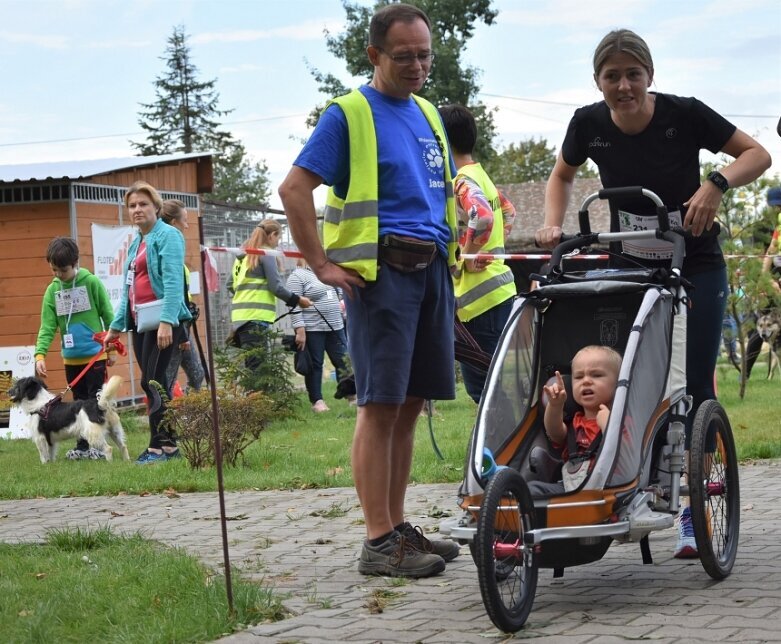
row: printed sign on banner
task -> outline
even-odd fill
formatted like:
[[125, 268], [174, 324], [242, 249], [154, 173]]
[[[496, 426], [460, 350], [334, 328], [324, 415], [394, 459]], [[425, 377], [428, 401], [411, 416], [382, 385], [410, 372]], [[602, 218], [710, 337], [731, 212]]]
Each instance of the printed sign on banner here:
[[29, 438], [27, 427], [28, 416], [16, 406], [11, 406], [7, 396], [7, 390], [10, 386], [11, 381], [21, 377], [34, 376], [34, 346], [17, 346], [15, 347], [0, 347], [0, 380], [3, 384], [0, 393], [0, 431], [0, 438]]
[[91, 227], [95, 274], [104, 284], [108, 292], [113, 307], [116, 312], [121, 300], [123, 289], [124, 266], [127, 259], [127, 254], [129, 246], [136, 234], [136, 229], [132, 226], [106, 226], [93, 223]]

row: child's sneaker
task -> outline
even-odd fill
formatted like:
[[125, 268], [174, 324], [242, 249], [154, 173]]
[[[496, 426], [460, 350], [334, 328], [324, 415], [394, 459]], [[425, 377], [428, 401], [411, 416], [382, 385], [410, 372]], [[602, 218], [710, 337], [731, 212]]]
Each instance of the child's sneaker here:
[[459, 555], [460, 551], [459, 545], [454, 541], [446, 539], [429, 540], [424, 534], [421, 528], [416, 526], [414, 527], [408, 522], [403, 522], [401, 532], [409, 544], [414, 548], [423, 553], [432, 553], [438, 555], [443, 558], [445, 562], [451, 561]]
[[433, 576], [445, 570], [445, 560], [437, 554], [420, 552], [399, 532], [394, 531], [384, 542], [377, 546], [370, 545], [368, 541], [364, 542], [358, 566], [359, 573], [366, 575], [379, 575], [416, 578]]
[[687, 506], [681, 512], [678, 521], [679, 538], [674, 553], [674, 557], [681, 559], [695, 558], [699, 557], [696, 543], [691, 516], [691, 509]]
[[66, 458], [69, 460], [84, 460], [89, 459], [89, 450], [71, 449], [66, 452]]
[[106, 459], [106, 454], [102, 451], [95, 448], [90, 447], [87, 451], [87, 458], [91, 460], [97, 460]]

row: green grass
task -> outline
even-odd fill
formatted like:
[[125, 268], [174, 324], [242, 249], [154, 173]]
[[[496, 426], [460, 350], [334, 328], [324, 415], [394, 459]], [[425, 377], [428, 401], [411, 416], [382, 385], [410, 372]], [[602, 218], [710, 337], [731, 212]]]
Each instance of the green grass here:
[[[325, 384], [324, 394], [332, 411], [322, 414], [312, 414], [304, 395], [300, 395], [298, 413], [295, 418], [273, 423], [248, 450], [241, 466], [224, 468], [224, 482], [226, 490], [341, 487], [351, 487], [350, 451], [356, 410], [332, 397], [334, 386], [331, 382]], [[179, 492], [207, 491], [216, 490], [216, 475], [213, 469], [193, 471], [184, 459], [148, 466], [137, 466], [132, 462], [68, 461], [63, 457], [70, 444], [60, 445], [60, 458], [53, 464], [41, 466], [35, 446], [28, 440], [0, 440], [0, 498], [13, 499], [20, 498], [155, 493], [172, 488]], [[756, 366], [744, 400], [738, 398], [738, 372], [727, 365], [719, 368], [719, 395], [730, 417], [741, 460], [781, 457], [781, 426], [779, 422], [781, 379], [768, 381], [764, 378], [765, 366], [760, 362]], [[412, 480], [419, 483], [460, 482], [476, 407], [460, 386], [456, 401], [436, 401], [433, 421], [434, 435], [445, 460], [439, 460], [432, 447], [426, 417], [418, 422]], [[131, 456], [139, 455], [147, 445], [148, 433], [143, 423], [125, 418]]]
[[767, 362], [760, 360], [755, 364], [743, 400], [738, 395], [738, 372], [731, 366], [723, 365], [719, 366], [718, 383], [718, 392], [719, 400], [728, 414], [735, 439], [739, 461], [776, 458], [781, 457], [781, 423], [778, 419], [781, 415], [781, 378], [777, 372], [773, 380], [767, 380]]
[[[238, 574], [233, 576], [234, 614], [228, 612], [223, 576], [216, 575], [180, 550], [145, 540], [140, 534], [118, 538], [107, 528], [85, 531], [70, 529], [50, 532], [44, 545], [0, 545], [0, 640], [12, 642], [196, 642], [214, 640], [245, 625], [284, 618], [280, 599], [269, 589], [242, 581]], [[232, 490], [352, 486], [349, 458], [356, 409], [332, 399], [333, 383], [327, 383], [324, 391], [332, 412], [313, 415], [303, 394], [300, 398], [297, 418], [272, 424], [248, 451], [242, 466], [224, 469], [225, 488]], [[43, 467], [30, 440], [0, 441], [0, 497], [14, 498], [153, 493], [175, 488], [178, 492], [216, 490], [215, 471], [192, 471], [183, 459], [150, 466], [138, 466], [130, 462], [68, 461], [63, 458], [68, 445], [61, 445], [62, 459]], [[739, 399], [737, 372], [730, 367], [720, 367], [718, 379], [720, 399], [729, 413], [741, 460], [781, 457], [781, 426], [778, 422], [780, 383], [763, 379], [763, 366], [758, 364], [744, 400]], [[460, 386], [457, 400], [436, 402], [433, 420], [435, 438], [445, 460], [437, 458], [429, 437], [428, 418], [422, 417], [418, 425], [412, 480], [420, 482], [459, 483], [476, 408]], [[131, 415], [124, 418], [132, 456], [142, 452], [149, 437], [144, 424]], [[375, 595], [366, 603], [370, 610], [380, 610], [394, 595]], [[330, 606], [313, 585], [307, 600], [326, 609]], [[323, 516], [339, 516], [347, 510], [336, 503], [322, 512]]]
[[[241, 467], [224, 467], [224, 481], [226, 490], [238, 490], [351, 486], [350, 453], [356, 410], [344, 401], [333, 399], [334, 383], [326, 383], [324, 393], [332, 411], [322, 414], [313, 414], [304, 394], [300, 395], [297, 417], [272, 424], [247, 451]], [[44, 466], [40, 463], [36, 447], [28, 440], [0, 440], [0, 498], [12, 499], [21, 498], [154, 493], [172, 488], [179, 492], [216, 491], [216, 475], [214, 469], [193, 471], [184, 459], [146, 466], [120, 461], [69, 461], [63, 456], [72, 443], [60, 444], [57, 461]], [[456, 482], [461, 480], [466, 449], [476, 407], [462, 392], [457, 401], [436, 402], [433, 422], [435, 437], [446, 460], [440, 461], [432, 450], [426, 417], [419, 422], [413, 480], [420, 482]], [[123, 417], [132, 459], [148, 445], [148, 431], [143, 423]]]
[[70, 530], [50, 532], [44, 545], [0, 545], [0, 630], [3, 642], [51, 642], [154, 643], [210, 641], [250, 623], [282, 619], [284, 615], [279, 599], [261, 586], [233, 580], [234, 615], [229, 614], [223, 578], [215, 575], [182, 551], [148, 541], [138, 535], [118, 537], [107, 528], [99, 528], [93, 531]]

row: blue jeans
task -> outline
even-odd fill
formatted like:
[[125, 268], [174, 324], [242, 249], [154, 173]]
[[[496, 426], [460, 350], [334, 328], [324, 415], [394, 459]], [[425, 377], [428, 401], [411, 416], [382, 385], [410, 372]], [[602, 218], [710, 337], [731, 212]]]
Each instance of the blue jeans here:
[[326, 353], [336, 370], [338, 379], [349, 374], [349, 368], [345, 360], [347, 349], [347, 339], [344, 329], [332, 331], [306, 331], [306, 348], [312, 358], [312, 368], [309, 374], [304, 377], [310, 404], [322, 399], [322, 382], [324, 358]]
[[[502, 332], [512, 310], [513, 297], [468, 321], [463, 324], [483, 350], [488, 354], [493, 355], [497, 347]], [[485, 383], [487, 373], [481, 369], [461, 361], [460, 366], [466, 390], [475, 403], [479, 403]]]

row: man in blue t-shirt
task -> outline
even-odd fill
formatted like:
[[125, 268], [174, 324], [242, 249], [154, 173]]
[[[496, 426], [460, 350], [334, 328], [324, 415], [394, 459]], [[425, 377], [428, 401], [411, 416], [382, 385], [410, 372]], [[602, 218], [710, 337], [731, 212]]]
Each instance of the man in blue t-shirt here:
[[[434, 106], [415, 96], [428, 77], [433, 57], [429, 19], [419, 8], [404, 4], [390, 4], [378, 10], [371, 20], [367, 53], [375, 72], [370, 83], [330, 104], [279, 190], [293, 237], [318, 279], [345, 291], [350, 356], [356, 380], [358, 410], [352, 449], [353, 477], [368, 531], [359, 560], [359, 573], [422, 578], [439, 573], [460, 552], [456, 542], [428, 539], [404, 519], [404, 501], [411, 467], [415, 425], [425, 400], [455, 398], [453, 329], [454, 299], [449, 264], [454, 263], [455, 213], [451, 185], [453, 168], [442, 125]], [[324, 225], [324, 247], [318, 235], [313, 192], [321, 183], [330, 186]]]

